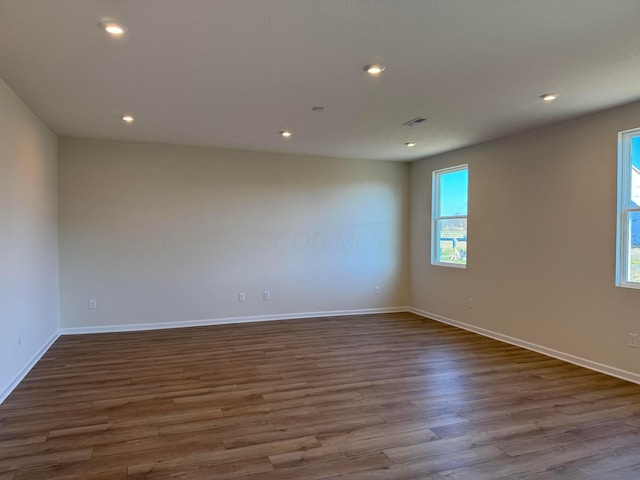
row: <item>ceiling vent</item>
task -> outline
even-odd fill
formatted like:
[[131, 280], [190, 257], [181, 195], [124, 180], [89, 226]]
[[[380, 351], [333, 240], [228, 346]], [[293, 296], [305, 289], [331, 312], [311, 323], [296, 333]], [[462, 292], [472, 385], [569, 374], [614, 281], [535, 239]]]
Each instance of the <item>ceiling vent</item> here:
[[419, 124], [427, 120], [426, 118], [421, 117], [417, 117], [413, 119], [402, 124], [402, 125], [407, 126], [414, 126]]

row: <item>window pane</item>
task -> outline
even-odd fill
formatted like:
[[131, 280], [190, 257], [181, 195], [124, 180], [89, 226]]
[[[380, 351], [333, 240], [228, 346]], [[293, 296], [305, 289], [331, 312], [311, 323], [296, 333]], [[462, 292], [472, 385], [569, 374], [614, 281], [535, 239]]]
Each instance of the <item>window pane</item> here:
[[631, 141], [632, 149], [631, 147], [632, 162], [631, 160], [632, 165], [639, 169], [640, 169], [640, 135], [636, 135], [638, 136], [633, 137]]
[[439, 175], [440, 185], [440, 211], [438, 216], [452, 216], [467, 215], [468, 201], [468, 170], [466, 169], [451, 172], [443, 173]]
[[629, 249], [629, 264], [628, 281], [633, 282], [640, 282], [640, 212], [634, 211], [636, 212], [630, 212], [629, 217], [629, 232], [630, 236]]
[[631, 187], [630, 191], [631, 197], [631, 206], [640, 206], [640, 136], [632, 137], [631, 146]]
[[467, 256], [467, 220], [466, 219], [447, 219], [438, 221], [438, 244], [439, 248], [437, 254], [438, 262], [449, 263], [453, 263], [465, 265]]

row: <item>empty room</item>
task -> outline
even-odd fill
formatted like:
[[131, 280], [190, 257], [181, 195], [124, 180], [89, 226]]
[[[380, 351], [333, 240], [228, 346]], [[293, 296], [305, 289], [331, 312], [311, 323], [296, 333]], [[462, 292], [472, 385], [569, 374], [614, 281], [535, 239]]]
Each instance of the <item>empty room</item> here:
[[640, 1], [625, 0], [0, 0], [0, 480], [205, 480], [244, 479], [409, 480], [640, 480]]

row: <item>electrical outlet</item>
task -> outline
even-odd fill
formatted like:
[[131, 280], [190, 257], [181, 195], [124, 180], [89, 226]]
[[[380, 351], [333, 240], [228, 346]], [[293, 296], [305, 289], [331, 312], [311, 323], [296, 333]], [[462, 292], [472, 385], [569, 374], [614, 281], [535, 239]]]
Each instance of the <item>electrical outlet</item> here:
[[97, 309], [97, 303], [96, 299], [89, 299], [88, 304], [88, 309], [95, 310]]
[[380, 295], [380, 288], [379, 286], [375, 286], [373, 291], [374, 295]]
[[631, 348], [638, 348], [638, 334], [633, 333], [629, 333], [628, 336], [628, 346]]
[[21, 333], [19, 332], [18, 331], [17, 338], [17, 345], [20, 347], [22, 343], [21, 337]]
[[473, 298], [468, 298], [468, 308], [472, 309], [473, 308], [474, 300]]
[[264, 291], [263, 296], [263, 300], [266, 301], [270, 300], [270, 292], [268, 291]]
[[243, 292], [242, 292], [238, 294], [238, 301], [241, 302], [245, 302], [246, 300], [246, 294]]

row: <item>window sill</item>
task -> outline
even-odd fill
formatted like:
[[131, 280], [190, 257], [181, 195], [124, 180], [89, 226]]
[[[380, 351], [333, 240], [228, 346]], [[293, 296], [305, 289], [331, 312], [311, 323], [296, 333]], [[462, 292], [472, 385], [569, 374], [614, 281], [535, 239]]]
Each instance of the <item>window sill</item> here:
[[[465, 264], [448, 263], [444, 262], [432, 262], [431, 264], [434, 266], [446, 267], [453, 268], [462, 269], [466, 269], [467, 265]], [[640, 288], [640, 284], [639, 283], [637, 288]]]

